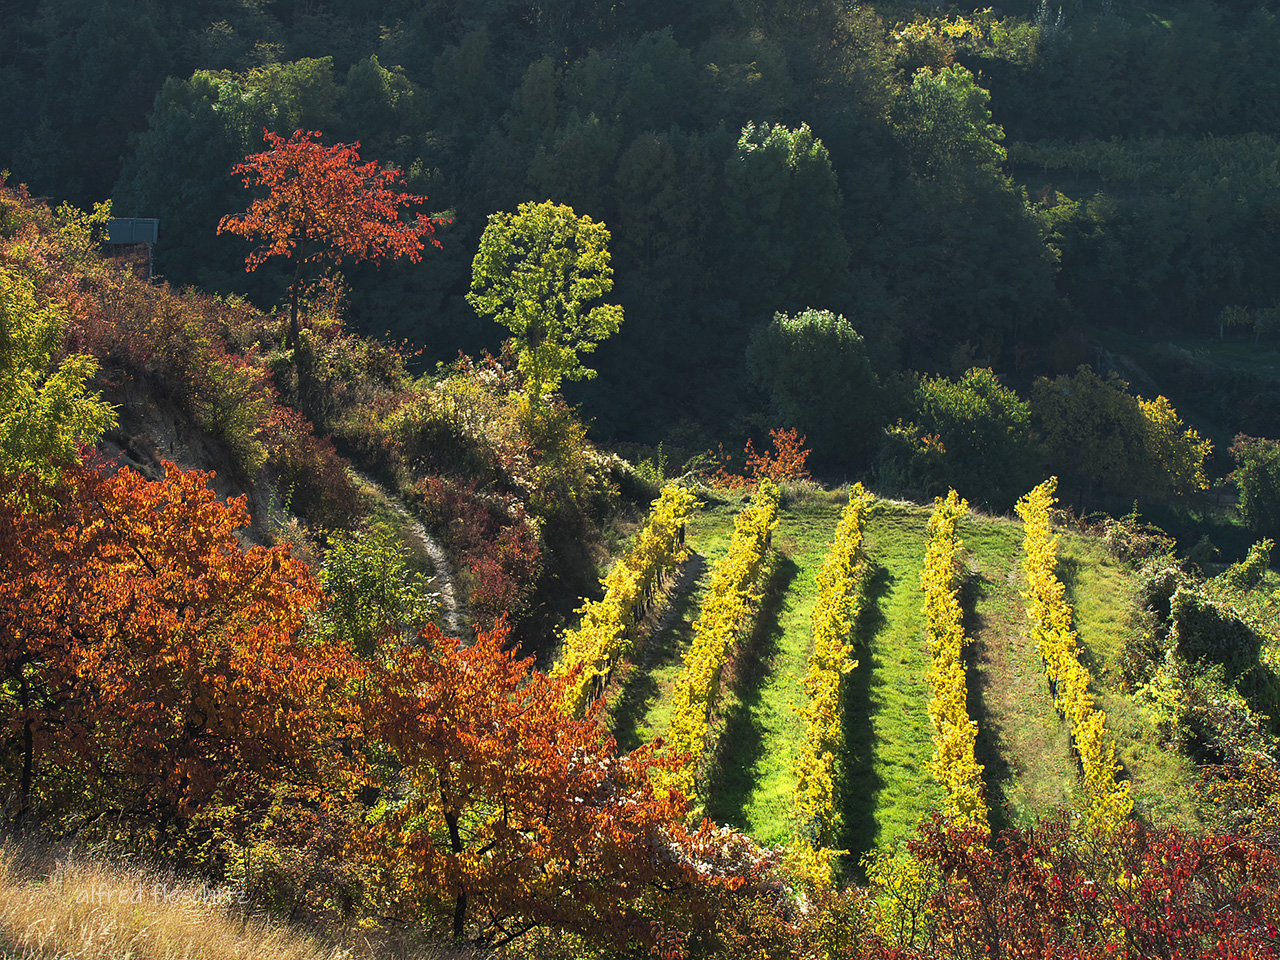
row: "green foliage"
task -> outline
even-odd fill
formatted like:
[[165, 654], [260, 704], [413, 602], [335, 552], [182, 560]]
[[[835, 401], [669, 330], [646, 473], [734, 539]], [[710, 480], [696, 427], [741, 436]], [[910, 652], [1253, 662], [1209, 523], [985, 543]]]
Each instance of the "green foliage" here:
[[1241, 561], [1232, 564], [1220, 575], [1220, 579], [1228, 588], [1241, 591], [1250, 590], [1257, 586], [1266, 573], [1270, 563], [1271, 552], [1274, 546], [1274, 540], [1264, 539], [1253, 544], [1249, 549], [1245, 558]]
[[411, 569], [405, 549], [392, 530], [377, 524], [366, 530], [341, 531], [331, 535], [319, 579], [330, 601], [317, 616], [319, 629], [326, 636], [346, 644], [363, 658], [372, 656], [381, 640], [392, 633], [416, 630], [428, 625], [438, 606], [438, 596], [430, 590], [430, 578]]
[[1009, 506], [1035, 473], [1037, 453], [1031, 434], [1031, 408], [1011, 389], [1003, 385], [991, 369], [973, 367], [956, 382], [945, 377], [923, 378], [917, 386], [913, 404], [920, 435], [937, 438], [936, 445], [920, 444], [913, 449], [913, 471], [932, 482], [954, 486], [971, 497], [1002, 507]]
[[0, 471], [33, 474], [46, 484], [54, 482], [61, 466], [76, 460], [81, 444], [93, 444], [116, 419], [112, 408], [89, 391], [88, 383], [99, 367], [93, 358], [82, 354], [60, 357], [67, 321], [65, 308], [55, 301], [40, 302], [32, 278], [0, 261]]
[[1007, 156], [1000, 142], [1005, 138], [1002, 127], [992, 121], [989, 92], [978, 84], [973, 74], [961, 65], [950, 65], [936, 71], [923, 67], [916, 71], [909, 87], [903, 91], [896, 108], [898, 136], [915, 171], [925, 178], [957, 182], [982, 174], [992, 175]]
[[623, 320], [622, 308], [611, 304], [588, 305], [613, 289], [612, 270], [608, 248], [609, 231], [588, 216], [578, 217], [570, 207], [547, 202], [521, 204], [516, 214], [497, 213], [490, 215], [473, 264], [471, 290], [466, 299], [480, 315], [495, 319], [510, 330], [528, 395], [536, 401], [559, 387], [561, 381], [594, 377], [595, 372], [580, 365], [579, 355], [593, 352], [598, 342], [617, 332]]
[[743, 127], [734, 151], [724, 165], [725, 211], [742, 281], [764, 294], [766, 304], [784, 306], [803, 299], [823, 301], [835, 293], [834, 282], [847, 267], [849, 251], [840, 226], [841, 194], [828, 151], [806, 123], [793, 130], [781, 124], [756, 126], [750, 123]]
[[1113, 373], [1101, 378], [1090, 368], [1082, 365], [1074, 375], [1038, 379], [1032, 389], [1031, 403], [1034, 423], [1051, 467], [1078, 484], [1081, 494], [1102, 490], [1123, 495], [1141, 492], [1165, 496], [1207, 487], [1203, 464], [1212, 447], [1192, 429], [1184, 427], [1172, 405], [1162, 396], [1151, 402], [1128, 393], [1128, 383]]
[[824, 463], [856, 464], [869, 449], [881, 409], [878, 380], [869, 361], [864, 341], [845, 318], [825, 310], [808, 309], [793, 316], [780, 313], [754, 329], [746, 356], [750, 373], [771, 396], [770, 422], [792, 424], [808, 441]]
[[1259, 437], [1250, 437], [1242, 434], [1237, 436], [1231, 450], [1237, 466], [1233, 474], [1238, 492], [1238, 505], [1241, 516], [1252, 530], [1270, 537], [1280, 537], [1280, 441]]
[[[49, 233], [42, 236], [38, 230], [20, 231], [11, 237], [0, 235], [0, 472], [32, 474], [45, 487], [57, 479], [61, 468], [77, 460], [82, 445], [92, 445], [116, 420], [114, 409], [89, 390], [89, 383], [99, 368], [93, 356], [65, 352], [72, 282], [62, 274], [72, 258], [83, 258], [91, 248], [93, 230], [100, 229], [110, 212], [109, 204], [101, 204], [90, 215], [62, 207]], [[20, 210], [0, 179], [0, 204], [8, 215]], [[50, 259], [63, 261], [52, 266]]]

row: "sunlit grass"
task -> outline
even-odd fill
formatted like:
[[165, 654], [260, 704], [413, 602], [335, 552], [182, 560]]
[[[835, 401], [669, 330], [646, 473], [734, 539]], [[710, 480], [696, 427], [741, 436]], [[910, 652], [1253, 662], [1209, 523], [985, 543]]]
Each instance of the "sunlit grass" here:
[[861, 663], [846, 679], [844, 694], [845, 750], [837, 772], [843, 819], [841, 845], [850, 851], [852, 862], [845, 867], [853, 870], [858, 856], [877, 846], [889, 846], [912, 835], [919, 820], [942, 805], [943, 792], [924, 766], [933, 757], [932, 724], [927, 711], [929, 696], [927, 676], [930, 660], [924, 637], [923, 597], [920, 578], [926, 548], [928, 508], [879, 502], [872, 508], [863, 540], [868, 563], [864, 579], [865, 597], [854, 656]]
[[7, 958], [75, 958], [81, 960], [178, 960], [182, 958], [285, 960], [334, 960], [356, 956], [349, 949], [315, 939], [281, 925], [250, 917], [238, 907], [234, 891], [214, 890], [158, 873], [87, 859], [62, 859], [31, 864], [31, 852], [8, 845], [0, 849], [0, 956]]
[[1020, 522], [999, 518], [969, 518], [963, 519], [957, 532], [964, 542], [968, 577], [962, 590], [966, 635], [972, 642], [967, 652], [970, 716], [979, 723], [976, 757], [983, 766], [993, 826], [1030, 825], [1038, 817], [1071, 800], [1078, 781], [1078, 767], [1070, 752], [1068, 724], [1055, 711], [1040, 657], [1031, 638], [1021, 591], [1025, 585], [1021, 568], [1024, 531]]
[[1130, 572], [1109, 554], [1102, 542], [1094, 538], [1071, 536], [1062, 538], [1059, 554], [1059, 576], [1067, 587], [1067, 601], [1073, 605], [1076, 627], [1085, 662], [1093, 676], [1092, 688], [1099, 708], [1107, 714], [1106, 727], [1116, 739], [1119, 758], [1130, 781], [1136, 816], [1159, 822], [1169, 822], [1188, 830], [1199, 830], [1204, 824], [1203, 799], [1196, 794], [1197, 771], [1190, 757], [1159, 742], [1150, 711], [1127, 690], [1123, 668], [1127, 639], [1135, 628], [1130, 619], [1133, 590]]
[[724, 719], [717, 757], [718, 776], [714, 778], [707, 806], [707, 814], [745, 829], [761, 843], [772, 845], [787, 840], [794, 826], [794, 752], [804, 736], [803, 720], [796, 708], [802, 706], [805, 695], [802, 683], [812, 642], [811, 615], [817, 592], [815, 579], [829, 548], [848, 491], [820, 495], [807, 492], [798, 497], [784, 497], [773, 539], [776, 556], [765, 590], [755, 632], [743, 646], [733, 681], [727, 684], [720, 712]]

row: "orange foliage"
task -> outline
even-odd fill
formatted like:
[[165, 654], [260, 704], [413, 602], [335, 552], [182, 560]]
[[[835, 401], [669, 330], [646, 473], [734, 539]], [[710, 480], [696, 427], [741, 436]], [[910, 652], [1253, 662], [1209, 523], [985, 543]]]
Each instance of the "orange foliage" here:
[[[113, 806], [160, 822], [191, 815], [216, 794], [225, 803], [265, 794], [274, 780], [313, 769], [325, 730], [324, 695], [345, 661], [336, 651], [304, 647], [297, 637], [305, 614], [321, 595], [307, 568], [284, 548], [242, 547], [235, 532], [249, 521], [243, 496], [223, 504], [208, 486], [209, 475], [167, 466], [164, 481], [151, 481], [127, 468], [112, 474], [79, 467], [69, 470], [45, 511], [25, 515], [0, 505], [0, 669], [10, 704], [0, 728], [18, 761], [2, 771], [17, 783], [24, 808], [52, 784], [76, 783], [95, 806]], [[3, 477], [0, 487], [22, 485], [23, 478]]]
[[796, 428], [780, 428], [769, 430], [774, 452], [756, 453], [752, 441], [748, 440], [745, 449], [745, 468], [743, 474], [735, 474], [731, 468], [731, 458], [725, 454], [721, 445], [716, 456], [719, 466], [710, 479], [713, 485], [728, 489], [738, 489], [755, 484], [762, 479], [768, 479], [778, 482], [806, 480], [811, 478], [805, 466], [810, 450], [804, 448], [805, 437], [798, 436]]
[[735, 889], [741, 882], [707, 868], [708, 859], [730, 844], [709, 824], [690, 834], [682, 824], [688, 806], [679, 792], [655, 790], [649, 773], [672, 766], [674, 761], [657, 755], [656, 744], [622, 755], [594, 717], [571, 719], [562, 713], [567, 678], [553, 679], [531, 669], [531, 661], [504, 649], [508, 631], [502, 625], [465, 645], [430, 626], [420, 636], [421, 643], [394, 651], [385, 664], [370, 664], [361, 703], [368, 738], [385, 743], [408, 779], [408, 795], [364, 836], [366, 855], [389, 864], [400, 888], [451, 913], [455, 937], [471, 930], [490, 942], [502, 942], [536, 926], [549, 925], [622, 945], [637, 941], [653, 946], [663, 927], [687, 930], [710, 915], [706, 895]]
[[418, 263], [426, 240], [440, 247], [434, 236], [435, 220], [419, 217], [410, 222], [400, 220], [401, 208], [423, 202], [428, 198], [391, 189], [402, 182], [397, 171], [383, 169], [374, 161], [359, 163], [359, 143], [324, 146], [316, 141], [321, 132], [297, 130], [289, 140], [264, 129], [264, 138], [272, 148], [249, 156], [231, 172], [242, 175], [246, 187], [266, 186], [269, 195], [254, 200], [246, 213], [223, 217], [217, 230], [263, 241], [246, 259], [246, 269], [252, 271], [273, 256], [283, 256], [297, 263], [291, 293], [291, 346], [297, 347], [297, 311], [302, 271], [307, 263], [323, 260], [340, 263], [345, 259], [361, 261], [404, 257]]

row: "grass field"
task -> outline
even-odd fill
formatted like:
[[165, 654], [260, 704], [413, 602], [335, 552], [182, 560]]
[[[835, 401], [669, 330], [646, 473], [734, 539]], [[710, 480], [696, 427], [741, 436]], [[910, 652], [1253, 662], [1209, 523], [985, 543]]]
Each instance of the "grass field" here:
[[1076, 764], [1070, 753], [1068, 725], [1055, 711], [1040, 658], [1031, 639], [1021, 593], [1024, 583], [1021, 570], [1023, 530], [1018, 522], [968, 516], [957, 529], [965, 545], [969, 576], [961, 595], [966, 613], [966, 636], [972, 640], [968, 658], [969, 714], [979, 725], [976, 755], [983, 768], [993, 826], [1026, 825], [1053, 807], [1072, 802], [1077, 781]]
[[840, 844], [854, 862], [873, 847], [890, 845], [912, 834], [919, 819], [940, 805], [944, 795], [924, 766], [933, 755], [932, 724], [927, 712], [929, 690], [926, 673], [931, 659], [924, 640], [923, 598], [920, 581], [926, 544], [927, 508], [878, 502], [873, 506], [864, 537], [865, 562], [863, 615], [856, 631], [855, 655], [861, 663], [846, 679], [844, 710], [845, 747], [837, 781], [843, 808], [843, 834]]
[[[854, 637], [857, 666], [846, 678], [843, 693], [843, 742], [836, 772], [843, 820], [838, 846], [850, 851], [841, 868], [860, 878], [859, 857], [875, 847], [891, 846], [913, 834], [918, 821], [940, 805], [943, 793], [925, 768], [933, 753], [920, 575], [923, 564], [929, 507], [879, 500], [871, 512], [865, 535], [864, 601]], [[742, 638], [724, 676], [707, 762], [705, 813], [748, 832], [765, 845], [784, 842], [792, 831], [793, 754], [803, 730], [797, 713], [811, 640], [810, 616], [816, 592], [814, 577], [825, 555], [848, 492], [807, 489], [784, 494], [753, 628]], [[1012, 519], [968, 514], [958, 528], [964, 545], [961, 599], [965, 614], [970, 714], [979, 724], [977, 758], [982, 764], [994, 826], [1032, 824], [1037, 817], [1074, 800], [1079, 770], [1070, 750], [1067, 726], [1054, 709], [1041, 661], [1030, 639], [1022, 596], [1022, 524]], [[1183, 755], [1158, 746], [1147, 711], [1126, 689], [1122, 665], [1131, 625], [1131, 576], [1096, 540], [1069, 533], [1061, 541], [1059, 571], [1075, 609], [1083, 656], [1094, 677], [1094, 692], [1117, 744], [1139, 816], [1195, 829], [1204, 822], [1193, 764]], [[694, 555], [654, 622], [652, 635], [617, 672], [608, 694], [608, 720], [622, 748], [630, 749], [666, 732], [669, 692], [682, 663], [710, 567], [726, 552], [741, 499], [714, 500], [690, 522], [687, 538]]]
[[1107, 728], [1117, 742], [1120, 761], [1129, 780], [1137, 817], [1169, 822], [1194, 831], [1203, 825], [1202, 801], [1193, 787], [1198, 777], [1193, 763], [1183, 754], [1158, 744], [1149, 710], [1129, 694], [1123, 675], [1126, 639], [1134, 627], [1130, 624], [1131, 590], [1128, 571], [1109, 555], [1100, 541], [1085, 537], [1063, 537], [1059, 554], [1059, 576], [1066, 586], [1066, 600], [1072, 604], [1083, 658], [1093, 677], [1092, 688], [1099, 708], [1107, 714]]
[[787, 840], [792, 831], [794, 745], [803, 738], [803, 722], [796, 710], [805, 697], [801, 681], [806, 674], [811, 642], [811, 615], [817, 592], [815, 579], [825, 557], [848, 493], [827, 495], [784, 496], [772, 541], [775, 555], [766, 581], [756, 628], [740, 649], [727, 682], [721, 712], [724, 724], [712, 765], [706, 813], [718, 821], [743, 828], [767, 846]]

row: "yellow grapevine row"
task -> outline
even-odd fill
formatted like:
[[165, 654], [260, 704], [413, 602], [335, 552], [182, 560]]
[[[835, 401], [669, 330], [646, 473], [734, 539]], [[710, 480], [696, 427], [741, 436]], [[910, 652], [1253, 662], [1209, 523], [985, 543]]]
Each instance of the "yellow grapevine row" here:
[[852, 487], [832, 544], [817, 577], [818, 593], [812, 613], [813, 647], [809, 659], [809, 671], [804, 683], [808, 703], [801, 709], [805, 725], [805, 739], [800, 746], [794, 767], [797, 780], [795, 799], [801, 829], [795, 846], [807, 874], [830, 882], [835, 851], [831, 849], [837, 826], [834, 771], [835, 752], [840, 736], [840, 685], [842, 676], [858, 664], [849, 657], [853, 647], [848, 640], [859, 613], [860, 601], [857, 591], [860, 551], [866, 517], [873, 498], [859, 483]]
[[1070, 724], [1072, 736], [1080, 758], [1088, 829], [1110, 832], [1127, 818], [1133, 809], [1128, 782], [1117, 782], [1116, 742], [1105, 735], [1105, 714], [1096, 709], [1089, 689], [1090, 673], [1080, 662], [1070, 606], [1064, 601], [1064, 586], [1056, 577], [1057, 539], [1050, 526], [1049, 512], [1055, 502], [1056, 478], [1048, 479], [1017, 502], [1016, 511], [1025, 523], [1025, 551], [1024, 568], [1028, 586], [1025, 594], [1032, 634], [1044, 663], [1056, 706]]
[[635, 640], [635, 633], [648, 601], [664, 575], [676, 567], [686, 556], [683, 533], [686, 516], [699, 505], [694, 494], [686, 488], [672, 484], [663, 488], [631, 548], [602, 580], [604, 595], [600, 601], [587, 601], [577, 612], [580, 618], [579, 628], [564, 632], [561, 659], [554, 672], [558, 675], [569, 673], [580, 664], [583, 668], [566, 690], [565, 711], [573, 716], [581, 717], [591, 699], [600, 695], [609, 673], [619, 658], [629, 652]]
[[928, 678], [933, 691], [928, 710], [934, 726], [935, 756], [927, 768], [947, 793], [947, 814], [964, 819], [985, 822], [988, 815], [982, 783], [983, 766], [974, 758], [978, 724], [968, 715], [966, 675], [962, 652], [965, 641], [958, 591], [957, 557], [962, 544], [956, 536], [957, 523], [969, 505], [951, 489], [946, 498], [938, 497], [928, 525], [929, 539], [922, 576], [922, 586], [925, 596], [926, 633], [932, 660]]
[[728, 553], [713, 569], [710, 583], [693, 630], [693, 640], [674, 688], [672, 713], [668, 740], [673, 751], [691, 758], [680, 770], [674, 772], [666, 785], [678, 788], [687, 796], [693, 796], [695, 773], [705, 748], [710, 709], [716, 696], [720, 674], [735, 639], [749, 620], [751, 592], [767, 553], [771, 532], [776, 522], [778, 499], [778, 486], [768, 479], [760, 481], [756, 494], [735, 520], [735, 530]]

